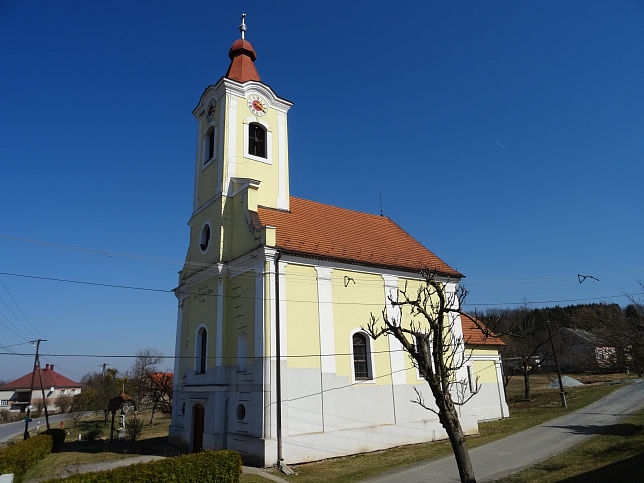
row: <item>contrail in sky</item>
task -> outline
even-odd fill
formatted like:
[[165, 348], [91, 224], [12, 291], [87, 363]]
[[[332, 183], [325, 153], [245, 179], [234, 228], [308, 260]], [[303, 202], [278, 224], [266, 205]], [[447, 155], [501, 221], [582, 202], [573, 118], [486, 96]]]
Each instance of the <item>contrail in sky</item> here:
[[502, 143], [497, 139], [493, 137], [492, 136], [493, 141], [500, 147], [504, 150], [505, 150], [509, 149]]

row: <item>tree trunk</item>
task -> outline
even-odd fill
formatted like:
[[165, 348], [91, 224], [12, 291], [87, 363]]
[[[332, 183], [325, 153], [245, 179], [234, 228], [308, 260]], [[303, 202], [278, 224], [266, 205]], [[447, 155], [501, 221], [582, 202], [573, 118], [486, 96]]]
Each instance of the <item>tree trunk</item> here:
[[456, 412], [456, 410], [451, 401], [446, 404], [449, 407], [439, 410], [439, 418], [449, 437], [458, 468], [460, 479], [462, 483], [475, 483], [475, 478], [473, 469], [467, 448], [465, 445], [465, 437]]
[[524, 387], [524, 398], [528, 401], [531, 397], [530, 385], [529, 376], [529, 372], [527, 362], [523, 362]]
[[152, 426], [154, 423], [154, 419], [156, 407], [157, 406], [156, 401], [152, 406], [151, 418], [150, 419], [149, 425]]

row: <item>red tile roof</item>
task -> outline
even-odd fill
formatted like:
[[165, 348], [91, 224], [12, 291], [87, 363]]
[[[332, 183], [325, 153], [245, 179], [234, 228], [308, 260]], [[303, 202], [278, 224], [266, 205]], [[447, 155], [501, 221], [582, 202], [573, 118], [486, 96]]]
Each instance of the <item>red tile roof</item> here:
[[461, 314], [461, 322], [463, 334], [463, 340], [466, 345], [505, 345], [505, 343], [498, 337], [492, 335], [488, 336], [479, 328], [479, 326], [486, 329], [485, 325], [477, 319], [471, 316], [465, 314]]
[[413, 238], [389, 218], [336, 207], [295, 197], [290, 197], [290, 211], [259, 207], [258, 212], [261, 225], [276, 227], [276, 247], [288, 253], [317, 258], [328, 259], [355, 264], [391, 268], [406, 271], [435, 270], [438, 274], [456, 277], [463, 277], [460, 273], [453, 269]]
[[[48, 388], [52, 387], [59, 388], [78, 388], [82, 386], [76, 382], [54, 371], [54, 364], [50, 367], [48, 363], [42, 370], [43, 387]], [[0, 390], [30, 389], [32, 374], [31, 372], [21, 377], [4, 385], [0, 386]], [[36, 370], [33, 380], [33, 388], [40, 388], [40, 383], [38, 373]]]
[[242, 83], [250, 80], [261, 81], [261, 80], [254, 64], [256, 58], [256, 54], [251, 43], [246, 40], [239, 39], [234, 42], [229, 52], [231, 63], [225, 77]]

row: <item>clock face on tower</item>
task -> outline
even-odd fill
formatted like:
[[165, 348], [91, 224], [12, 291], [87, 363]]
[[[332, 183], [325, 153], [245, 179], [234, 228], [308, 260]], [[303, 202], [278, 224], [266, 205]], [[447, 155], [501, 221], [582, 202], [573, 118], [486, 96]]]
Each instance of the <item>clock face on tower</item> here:
[[253, 94], [248, 97], [247, 101], [247, 105], [250, 111], [257, 116], [264, 116], [267, 111], [267, 102], [263, 98], [258, 95]]

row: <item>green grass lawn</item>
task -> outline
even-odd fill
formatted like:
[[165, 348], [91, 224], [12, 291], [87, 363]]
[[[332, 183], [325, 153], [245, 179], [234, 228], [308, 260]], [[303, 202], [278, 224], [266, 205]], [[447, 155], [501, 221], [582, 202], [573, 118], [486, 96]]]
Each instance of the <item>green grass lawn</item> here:
[[622, 481], [641, 481], [644, 464], [644, 409], [616, 424], [606, 427], [602, 433], [568, 451], [546, 460], [532, 467], [500, 480], [505, 483], [526, 482], [551, 482], [564, 481], [573, 482]]
[[[170, 414], [157, 414], [155, 424], [149, 427], [149, 411], [140, 411], [137, 417], [143, 420], [145, 424], [141, 438], [134, 442], [116, 440], [116, 431], [114, 435], [115, 440], [110, 444], [110, 421], [105, 427], [102, 414], [80, 420], [76, 426], [69, 420], [64, 422], [64, 428], [68, 433], [63, 449], [48, 455], [27, 472], [25, 479], [52, 477], [64, 474], [64, 467], [74, 465], [132, 457], [140, 455], [149, 455], [172, 456], [179, 454], [178, 450], [168, 444], [167, 440], [170, 418]], [[91, 433], [95, 434], [95, 441], [89, 441]], [[127, 414], [128, 419], [133, 416], [131, 412]], [[77, 438], [80, 433], [81, 439]]]
[[[559, 391], [545, 388], [546, 384], [552, 380], [552, 376], [536, 377], [533, 383], [532, 399], [529, 401], [517, 400], [510, 403], [511, 418], [503, 420], [479, 423], [480, 435], [467, 437], [467, 446], [471, 448], [487, 443], [542, 423], [578, 409], [603, 397], [619, 387], [618, 385], [592, 385], [566, 389], [568, 408], [560, 407]], [[334, 482], [355, 481], [370, 477], [408, 465], [423, 462], [451, 454], [452, 450], [448, 441], [441, 441], [399, 447], [391, 449], [292, 466], [298, 472], [296, 476], [278, 475], [286, 479], [307, 482]], [[510, 387], [508, 393], [519, 392], [523, 396], [523, 390]], [[269, 470], [278, 474], [276, 469]]]

